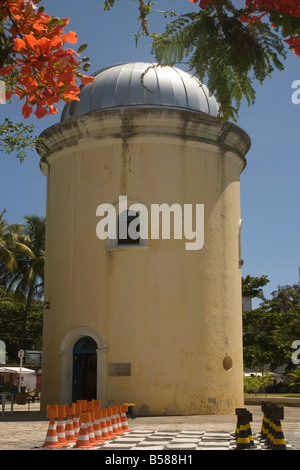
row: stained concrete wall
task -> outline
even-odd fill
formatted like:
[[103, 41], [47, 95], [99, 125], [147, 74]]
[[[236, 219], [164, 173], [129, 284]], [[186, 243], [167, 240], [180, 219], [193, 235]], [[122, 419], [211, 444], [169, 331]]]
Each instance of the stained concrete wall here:
[[[44, 298], [51, 303], [44, 316], [43, 373], [42, 404], [71, 402], [72, 378], [72, 348], [79, 337], [88, 334], [98, 342], [98, 394], [104, 406], [126, 402], [136, 403], [135, 410], [139, 415], [176, 414], [211, 414], [230, 413], [243, 405], [242, 316], [239, 233], [240, 219], [240, 174], [245, 164], [244, 156], [249, 148], [249, 138], [242, 130], [231, 124], [222, 124], [216, 119], [200, 113], [153, 109], [127, 109], [94, 113], [58, 124], [45, 132], [46, 143], [41, 155], [41, 167], [47, 177], [46, 289]], [[202, 249], [191, 251], [185, 249], [186, 239], [150, 239], [142, 246], [112, 246], [96, 236], [96, 226], [100, 219], [96, 215], [96, 208], [103, 203], [117, 204], [119, 196], [127, 196], [129, 204], [136, 202], [144, 204], [150, 213], [152, 204], [204, 204], [204, 244]], [[111, 376], [109, 364], [130, 363], [130, 376]]]

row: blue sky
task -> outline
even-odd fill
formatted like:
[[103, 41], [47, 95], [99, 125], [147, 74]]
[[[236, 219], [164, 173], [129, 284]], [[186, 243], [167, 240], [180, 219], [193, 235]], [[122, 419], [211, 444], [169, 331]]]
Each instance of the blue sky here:
[[[242, 240], [243, 276], [249, 274], [253, 276], [267, 275], [270, 281], [264, 291], [267, 296], [280, 285], [293, 284], [299, 282], [300, 252], [299, 246], [300, 220], [299, 210], [300, 192], [300, 161], [299, 157], [300, 115], [300, 106], [292, 103], [292, 82], [300, 79], [300, 58], [289, 52], [283, 72], [276, 72], [262, 85], [256, 85], [257, 96], [255, 104], [250, 107], [243, 103], [237, 124], [249, 134], [252, 145], [247, 157], [247, 166], [241, 176], [241, 214], [243, 221]], [[109, 65], [135, 61], [153, 61], [154, 57], [151, 53], [151, 39], [141, 38], [136, 48], [134, 33], [139, 30], [137, 3], [130, 0], [120, 0], [110, 12], [103, 12], [103, 0], [44, 0], [43, 4], [47, 13], [62, 17], [70, 17], [69, 30], [76, 31], [79, 39], [77, 44], [88, 43], [88, 49], [83, 53], [91, 58], [91, 73]], [[25, 215], [45, 215], [46, 199], [46, 181], [39, 168], [39, 157], [33, 150], [22, 164], [12, 155], [0, 152], [0, 210], [7, 209], [6, 218], [11, 223], [23, 222]], [[157, 7], [182, 13], [198, 8], [186, 0], [158, 0]], [[0, 105], [0, 123], [7, 117], [17, 122], [22, 121], [20, 102], [13, 100], [12, 104]], [[27, 119], [26, 123], [35, 125], [35, 131], [38, 135], [45, 129], [59, 121], [60, 114], [39, 120], [33, 118]], [[162, 31], [165, 20], [163, 15], [153, 14], [150, 25], [150, 31]]]

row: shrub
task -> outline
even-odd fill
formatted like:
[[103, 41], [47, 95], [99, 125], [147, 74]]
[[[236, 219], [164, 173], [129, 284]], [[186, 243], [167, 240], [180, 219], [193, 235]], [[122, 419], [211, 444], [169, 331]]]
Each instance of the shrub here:
[[244, 392], [247, 393], [254, 393], [265, 392], [266, 387], [267, 387], [273, 384], [274, 378], [269, 375], [271, 374], [267, 373], [265, 375], [261, 376], [244, 376]]

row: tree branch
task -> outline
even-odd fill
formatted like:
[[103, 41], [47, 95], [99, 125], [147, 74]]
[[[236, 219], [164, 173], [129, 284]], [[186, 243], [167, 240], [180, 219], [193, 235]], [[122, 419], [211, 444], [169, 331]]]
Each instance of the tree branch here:
[[143, 33], [148, 36], [149, 34], [147, 27], [146, 20], [146, 14], [144, 2], [143, 0], [139, 0], [139, 9], [141, 18], [141, 22]]

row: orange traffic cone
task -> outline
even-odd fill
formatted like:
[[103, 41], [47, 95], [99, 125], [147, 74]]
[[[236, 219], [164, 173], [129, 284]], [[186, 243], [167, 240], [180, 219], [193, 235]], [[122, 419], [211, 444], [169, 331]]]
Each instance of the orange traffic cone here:
[[73, 422], [73, 415], [75, 415], [75, 403], [73, 403], [70, 407], [66, 405], [66, 411], [67, 417], [65, 429], [65, 433], [66, 439], [69, 444], [72, 444], [76, 442], [76, 437]]
[[130, 432], [130, 431], [127, 420], [127, 414], [128, 406], [124, 405], [122, 405], [121, 408], [121, 416], [122, 430], [125, 432]]
[[112, 407], [111, 408], [111, 418], [113, 433], [116, 436], [120, 434], [119, 431], [116, 416], [116, 407], [114, 406]]
[[121, 417], [121, 407], [120, 405], [116, 407], [116, 420], [118, 429], [118, 433], [120, 434], [124, 434], [124, 432], [122, 428]]
[[93, 400], [89, 400], [91, 401], [86, 401], [86, 411], [88, 411], [89, 412], [94, 410], [95, 408], [95, 401]]
[[102, 409], [100, 410], [101, 416], [100, 423], [101, 427], [102, 437], [104, 440], [108, 440], [110, 439], [107, 426], [107, 409]]
[[97, 444], [101, 444], [106, 442], [105, 441], [102, 436], [101, 423], [100, 424], [101, 416], [101, 410], [98, 408], [97, 407], [94, 411], [94, 419], [93, 424], [95, 437]]
[[64, 405], [59, 405], [58, 408], [58, 413], [57, 430], [58, 442], [62, 445], [60, 446], [64, 446], [68, 445], [68, 443], [66, 439], [64, 418], [66, 417], [66, 406]]
[[91, 401], [87, 401], [87, 406], [86, 404], [87, 411], [90, 411], [101, 408], [101, 400], [99, 399], [92, 399]]
[[73, 417], [73, 426], [76, 440], [79, 433], [80, 427], [80, 413], [82, 412], [81, 408], [82, 408], [80, 403], [75, 403], [75, 414]]
[[96, 404], [95, 402], [95, 408], [101, 409], [101, 399], [95, 399]]
[[87, 400], [78, 400], [77, 402], [81, 407], [81, 413], [83, 413], [87, 411]]
[[112, 418], [112, 412], [111, 408], [107, 408], [107, 414], [106, 419], [108, 432], [109, 438], [115, 438], [116, 436], [113, 431]]
[[95, 436], [93, 424], [93, 416], [94, 412], [92, 410], [91, 412], [87, 412], [88, 418], [87, 427], [89, 435], [89, 439], [90, 443], [94, 446], [97, 445], [97, 440], [96, 442]]
[[74, 444], [73, 448], [88, 449], [94, 448], [93, 447], [93, 446], [90, 442], [89, 436], [89, 432], [87, 426], [89, 419], [88, 413], [84, 413], [80, 414], [80, 428], [75, 445]]
[[58, 441], [55, 418], [57, 418], [58, 414], [58, 405], [47, 405], [47, 417], [50, 418], [50, 421], [45, 441], [43, 447], [48, 448], [59, 448], [62, 446], [61, 445]]

